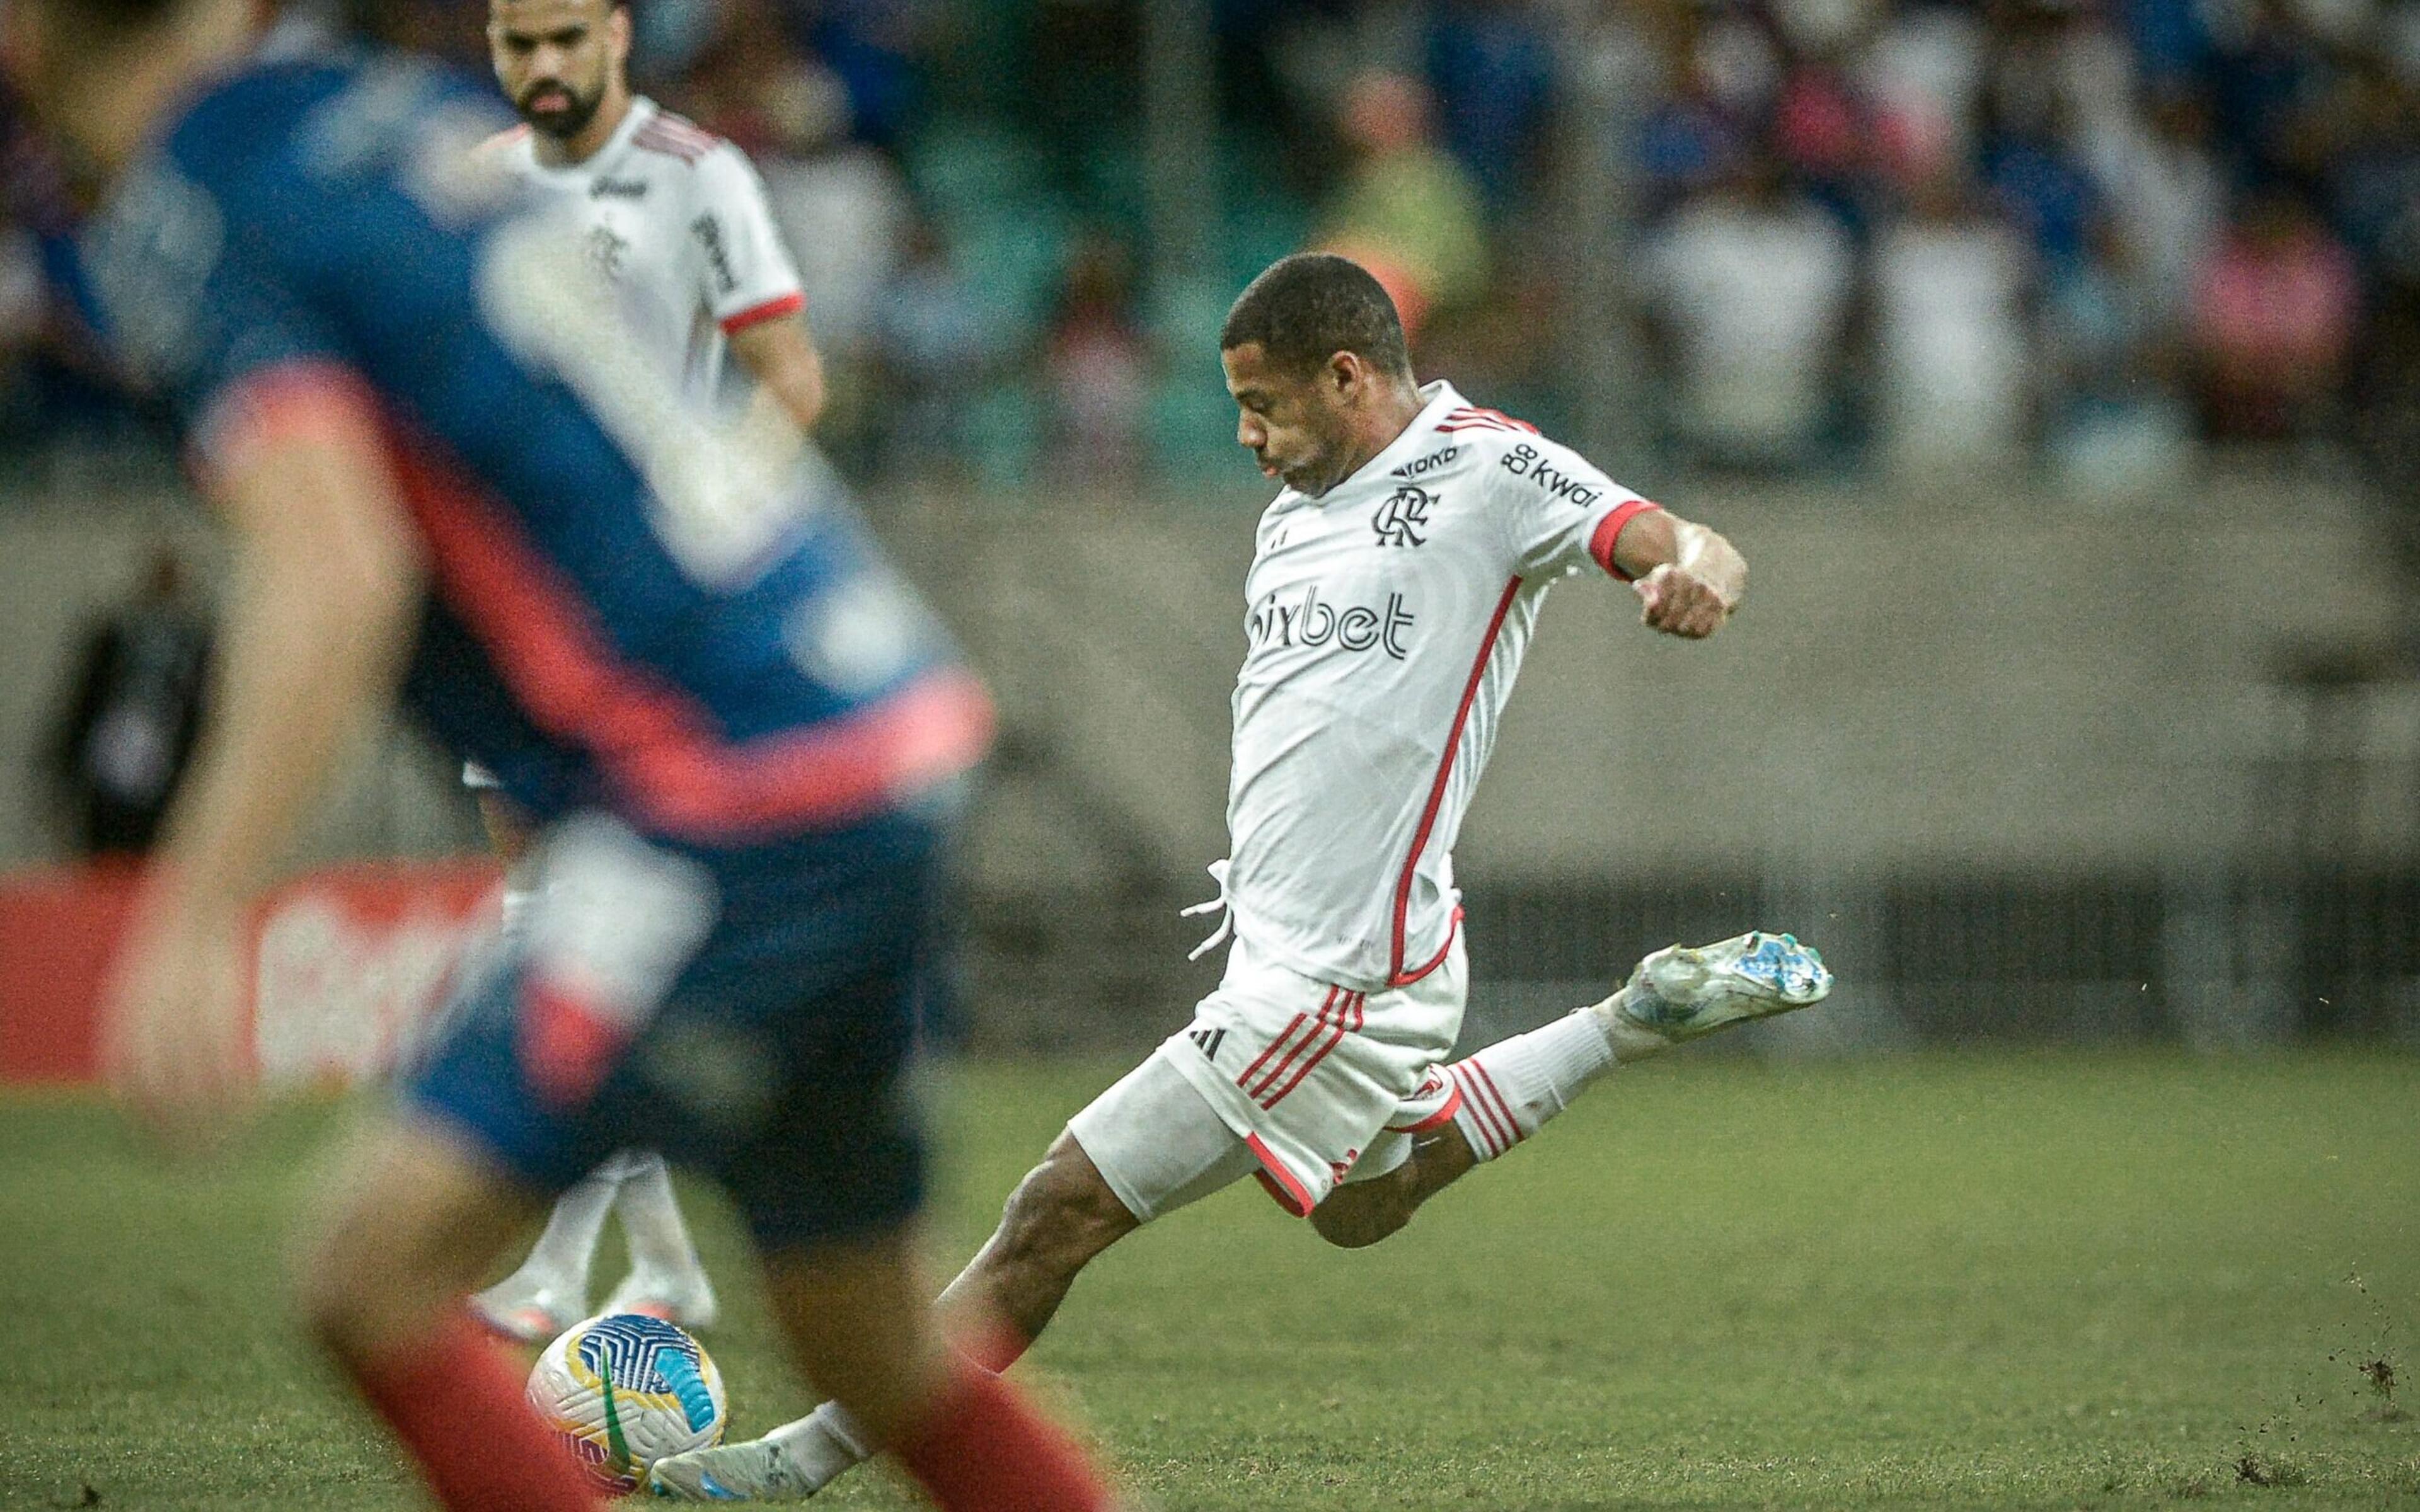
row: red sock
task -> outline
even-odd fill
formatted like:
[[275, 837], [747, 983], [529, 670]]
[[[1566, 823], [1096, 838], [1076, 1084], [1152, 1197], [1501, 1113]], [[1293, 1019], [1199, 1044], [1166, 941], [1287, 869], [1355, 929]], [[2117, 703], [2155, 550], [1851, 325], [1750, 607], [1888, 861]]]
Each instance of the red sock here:
[[521, 1373], [504, 1350], [465, 1314], [456, 1314], [431, 1341], [402, 1357], [370, 1364], [340, 1359], [363, 1395], [413, 1457], [441, 1504], [451, 1512], [598, 1512], [607, 1503], [558, 1437], [547, 1429], [527, 1404]]
[[963, 1368], [942, 1401], [897, 1450], [898, 1458], [945, 1512], [1104, 1512], [1112, 1504], [1108, 1490], [1079, 1448], [1065, 1434], [1032, 1409], [1012, 1386], [981, 1369]]

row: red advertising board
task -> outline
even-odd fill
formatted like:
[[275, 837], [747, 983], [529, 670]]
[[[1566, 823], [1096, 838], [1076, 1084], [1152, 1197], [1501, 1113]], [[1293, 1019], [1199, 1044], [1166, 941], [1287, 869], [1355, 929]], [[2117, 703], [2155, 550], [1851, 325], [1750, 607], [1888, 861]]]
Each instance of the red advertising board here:
[[[278, 887], [256, 913], [254, 923], [254, 1046], [264, 1080], [281, 1084], [348, 1080], [384, 1072], [426, 1026], [466, 945], [488, 929], [498, 874], [489, 861], [360, 863], [314, 871]], [[0, 1083], [85, 1081], [97, 1072], [97, 1006], [103, 979], [138, 879], [132, 869], [95, 867], [22, 872], [0, 876]]]

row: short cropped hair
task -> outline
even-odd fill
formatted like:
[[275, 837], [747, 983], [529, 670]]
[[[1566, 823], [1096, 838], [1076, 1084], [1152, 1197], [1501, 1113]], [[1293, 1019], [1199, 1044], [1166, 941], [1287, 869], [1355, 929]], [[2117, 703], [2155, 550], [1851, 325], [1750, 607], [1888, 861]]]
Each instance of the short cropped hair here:
[[1263, 271], [1235, 300], [1221, 329], [1222, 350], [1258, 343], [1272, 364], [1300, 374], [1322, 366], [1338, 351], [1351, 351], [1380, 372], [1408, 379], [1412, 372], [1404, 332], [1392, 300], [1374, 277], [1352, 260], [1329, 254], [1299, 254], [1284, 257]]

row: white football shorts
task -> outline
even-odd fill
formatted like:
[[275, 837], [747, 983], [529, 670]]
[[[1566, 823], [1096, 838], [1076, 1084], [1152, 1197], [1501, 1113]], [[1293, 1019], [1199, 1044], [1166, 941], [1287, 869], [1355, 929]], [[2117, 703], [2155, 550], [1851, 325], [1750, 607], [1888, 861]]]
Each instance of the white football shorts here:
[[1458, 933], [1445, 961], [1419, 981], [1369, 995], [1324, 982], [1257, 955], [1241, 937], [1233, 942], [1221, 984], [1198, 1005], [1193, 1022], [1069, 1121], [1069, 1131], [1127, 1208], [1145, 1222], [1163, 1215], [1250, 1174], [1290, 1212], [1305, 1217], [1340, 1184], [1387, 1175], [1409, 1158], [1414, 1136], [1450, 1120], [1461, 1096], [1441, 1069], [1460, 1030], [1467, 982], [1466, 957]]

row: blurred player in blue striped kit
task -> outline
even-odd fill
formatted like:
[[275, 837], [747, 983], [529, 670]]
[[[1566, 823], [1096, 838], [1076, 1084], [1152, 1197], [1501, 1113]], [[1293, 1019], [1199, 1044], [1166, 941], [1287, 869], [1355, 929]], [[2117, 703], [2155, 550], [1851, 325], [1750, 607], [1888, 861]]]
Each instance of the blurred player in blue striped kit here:
[[[524, 121], [483, 147], [579, 229], [578, 252], [613, 287], [629, 332], [625, 360], [650, 365], [698, 406], [721, 407], [728, 357], [753, 381], [752, 424], [770, 433], [812, 427], [825, 399], [821, 368], [805, 325], [803, 291], [752, 164], [737, 147], [633, 93], [627, 77], [631, 31], [628, 8], [607, 0], [493, 0], [487, 32], [497, 82]], [[618, 1152], [559, 1198], [536, 1244], [511, 1276], [473, 1297], [473, 1306], [498, 1330], [527, 1341], [551, 1337], [589, 1314], [589, 1269], [609, 1211], [619, 1213], [632, 1268], [605, 1302], [604, 1312], [638, 1311], [700, 1329], [715, 1322], [718, 1302], [684, 1223], [663, 1157], [649, 1149]], [[526, 823], [488, 772], [467, 768], [489, 831], [512, 871], [505, 914], [517, 923], [525, 907]]]
[[946, 1508], [1100, 1508], [1108, 1495], [1078, 1451], [999, 1381], [958, 1362], [939, 1337], [912, 1257], [923, 1149], [903, 1084], [957, 787], [988, 738], [986, 698], [841, 501], [784, 446], [713, 428], [650, 363], [635, 361], [612, 287], [587, 277], [569, 231], [473, 150], [504, 124], [484, 93], [428, 62], [372, 47], [275, 60], [256, 53], [263, 9], [253, 0], [12, 0], [0, 16], [0, 59], [70, 177], [82, 218], [52, 263], [103, 341], [189, 419], [195, 468], [236, 548], [216, 702], [119, 957], [106, 1009], [109, 1072], [131, 1111], [177, 1147], [207, 1144], [252, 1098], [240, 995], [240, 925], [347, 736], [393, 689], [458, 752], [484, 765], [535, 827], [533, 898], [520, 930], [461, 984], [454, 1017], [382, 1125], [348, 1160], [311, 1228], [297, 1289], [310, 1330], [453, 1508], [570, 1512], [598, 1496], [523, 1402], [520, 1374], [463, 1304], [514, 1234], [614, 1149], [644, 1142], [729, 1187], [765, 1257], [768, 1292], [806, 1376], [843, 1401]]

